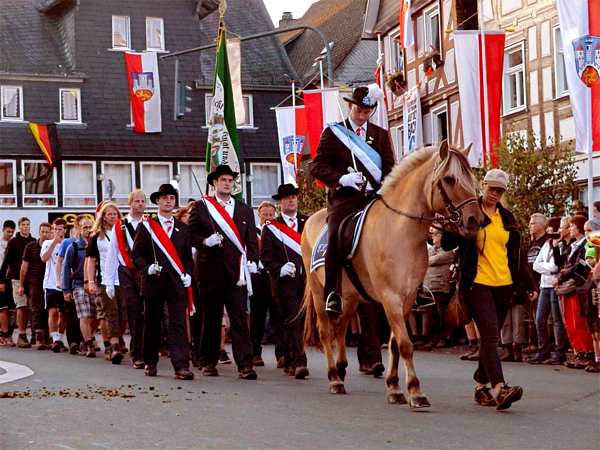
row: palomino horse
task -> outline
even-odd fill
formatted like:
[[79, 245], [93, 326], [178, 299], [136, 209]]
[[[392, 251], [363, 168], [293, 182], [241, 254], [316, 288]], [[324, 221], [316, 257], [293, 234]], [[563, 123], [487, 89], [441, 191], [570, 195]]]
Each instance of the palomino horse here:
[[[388, 370], [386, 376], [387, 398], [390, 403], [407, 403], [399, 386], [398, 367], [400, 355], [404, 361], [409, 406], [417, 408], [431, 406], [422, 393], [413, 362], [413, 345], [408, 336], [405, 320], [415, 301], [417, 290], [424, 278], [428, 264], [426, 241], [431, 224], [435, 220], [451, 227], [465, 237], [474, 237], [482, 219], [482, 215], [477, 200], [477, 183], [464, 152], [449, 148], [445, 141], [438, 147], [426, 147], [411, 154], [398, 163], [384, 181], [379, 198], [371, 207], [366, 217], [361, 240], [352, 260], [352, 264], [367, 294], [383, 306], [392, 331], [389, 346]], [[326, 210], [320, 210], [307, 220], [302, 237], [302, 251], [307, 277], [307, 283], [303, 307], [306, 313], [305, 326], [305, 344], [321, 346], [327, 358], [330, 393], [345, 394], [344, 381], [347, 364], [345, 338], [348, 322], [354, 316], [361, 297], [345, 273], [343, 279], [343, 313], [339, 319], [331, 321], [325, 311], [324, 291], [324, 267], [310, 272], [311, 252], [326, 221]], [[334, 339], [337, 344], [337, 361], [334, 361]]]

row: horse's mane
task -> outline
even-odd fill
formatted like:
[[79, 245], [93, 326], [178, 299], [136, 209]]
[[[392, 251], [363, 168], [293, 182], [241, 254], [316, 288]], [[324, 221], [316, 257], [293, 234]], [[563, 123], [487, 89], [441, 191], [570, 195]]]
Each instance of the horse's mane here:
[[[385, 179], [379, 193], [383, 195], [395, 189], [398, 183], [404, 180], [404, 178], [414, 170], [429, 161], [437, 157], [439, 146], [429, 146], [413, 152], [396, 163], [392, 170]], [[470, 169], [469, 163], [465, 156], [460, 153], [452, 151], [447, 159], [440, 164], [434, 167], [434, 184], [444, 174], [449, 176], [453, 176], [462, 187], [467, 191], [477, 191], [477, 182]]]

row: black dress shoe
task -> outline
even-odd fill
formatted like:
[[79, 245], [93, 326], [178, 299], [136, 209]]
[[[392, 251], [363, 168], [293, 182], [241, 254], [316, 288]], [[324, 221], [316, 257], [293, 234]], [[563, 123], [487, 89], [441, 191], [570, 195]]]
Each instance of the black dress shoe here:
[[256, 380], [257, 378], [257, 373], [251, 368], [244, 368], [246, 369], [242, 369], [239, 373], [239, 378], [245, 380]]
[[294, 372], [295, 379], [304, 379], [309, 376], [309, 372], [307, 368], [308, 367], [303, 366], [301, 367], [297, 367], [295, 370], [295, 374]]
[[194, 373], [188, 369], [186, 368], [184, 369], [180, 369], [176, 371], [175, 372], [175, 379], [182, 380], [193, 380], [194, 378]]
[[157, 376], [157, 369], [156, 365], [152, 365], [148, 364], [145, 367], [144, 372], [146, 376], [153, 377]]
[[145, 365], [143, 361], [139, 360], [134, 360], [132, 364], [132, 365], [134, 369], [144, 369], [145, 367]]
[[378, 362], [374, 364], [373, 364], [371, 368], [373, 377], [378, 378], [382, 376], [385, 370], [384, 366], [382, 362]]
[[337, 292], [333, 291], [327, 296], [325, 309], [327, 313], [330, 317], [337, 318], [342, 312], [342, 298]]
[[215, 365], [209, 364], [202, 368], [202, 375], [205, 376], [212, 376], [214, 377], [219, 375], [218, 371]]

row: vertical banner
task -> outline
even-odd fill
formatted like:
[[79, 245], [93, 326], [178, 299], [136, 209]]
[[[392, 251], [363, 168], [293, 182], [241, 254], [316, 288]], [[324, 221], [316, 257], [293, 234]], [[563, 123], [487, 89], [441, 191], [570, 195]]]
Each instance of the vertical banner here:
[[[502, 96], [502, 78], [504, 59], [505, 32], [486, 31], [484, 40], [480, 30], [454, 31], [454, 43], [459, 91], [464, 142], [464, 147], [472, 146], [469, 156], [469, 162], [474, 167], [483, 167], [489, 162], [491, 166], [497, 167], [498, 163], [497, 149], [500, 142], [501, 102]], [[485, 40], [485, 62], [483, 58], [483, 44]], [[486, 143], [486, 136], [490, 140]]]
[[160, 83], [159, 78], [157, 57], [156, 52], [146, 52], [142, 53], [130, 52], [125, 52], [124, 55], [129, 89], [131, 109], [133, 115], [134, 131], [141, 133], [157, 133], [162, 132]]
[[338, 122], [342, 121], [347, 108], [344, 103], [340, 98], [340, 91], [336, 88], [326, 88], [328, 89], [308, 90], [303, 92], [303, 96], [307, 121], [308, 144], [310, 149], [311, 158], [315, 157], [321, 134], [326, 125], [333, 122]]
[[423, 145], [423, 134], [422, 117], [420, 99], [418, 87], [414, 87], [404, 94], [403, 124], [404, 132], [403, 152], [406, 154], [410, 153], [422, 147]]
[[243, 99], [243, 96], [241, 82], [241, 43], [240, 38], [227, 38], [227, 53], [229, 65], [231, 81], [235, 110], [236, 124], [239, 126], [243, 125], [246, 121], [247, 113]]
[[307, 132], [305, 110], [305, 106], [298, 106], [294, 107], [279, 107], [275, 108], [281, 161], [283, 174], [283, 183], [290, 183], [297, 186], [296, 177], [297, 169], [301, 166], [303, 153], [307, 140]]
[[[215, 70], [215, 78], [212, 101], [210, 106], [208, 139], [206, 151], [206, 172], [210, 173], [215, 167], [221, 164], [229, 165], [233, 171], [240, 173], [240, 165], [239, 145], [231, 80], [230, 76], [224, 26], [222, 23], [218, 37]], [[241, 177], [238, 177], [235, 181], [232, 194], [241, 199], [242, 191]]]
[[399, 42], [403, 48], [408, 48], [414, 44], [414, 38], [412, 21], [411, 6], [411, 0], [400, 0], [400, 6], [399, 23], [400, 29]]
[[571, 105], [575, 122], [576, 138], [576, 150], [579, 152], [600, 151], [600, 0], [558, 0], [557, 2], [567, 81]]

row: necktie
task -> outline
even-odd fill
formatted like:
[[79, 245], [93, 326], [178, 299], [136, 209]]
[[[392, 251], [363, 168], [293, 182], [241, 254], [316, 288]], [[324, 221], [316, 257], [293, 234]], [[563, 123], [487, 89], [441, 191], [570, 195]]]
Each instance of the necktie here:
[[357, 136], [361, 136], [362, 134], [362, 128], [360, 127], [359, 126], [356, 130], [356, 134]]
[[296, 220], [294, 218], [290, 218], [289, 220], [290, 224], [290, 228], [291, 228], [295, 231], [297, 231], [296, 226]]
[[166, 219], [164, 223], [164, 227], [166, 231], [166, 232], [168, 235], [171, 231], [173, 223], [172, 219]]

